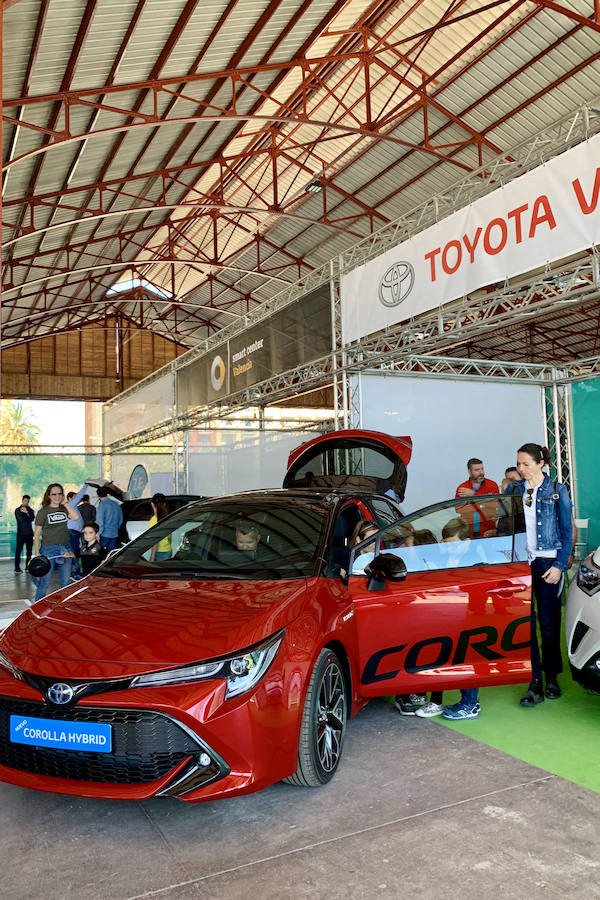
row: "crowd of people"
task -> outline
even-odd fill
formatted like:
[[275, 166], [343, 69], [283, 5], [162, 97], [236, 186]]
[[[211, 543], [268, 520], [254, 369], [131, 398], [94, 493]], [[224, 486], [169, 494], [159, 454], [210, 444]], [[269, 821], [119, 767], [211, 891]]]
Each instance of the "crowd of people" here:
[[[15, 556], [15, 574], [22, 574], [21, 559], [24, 547], [26, 551], [26, 568], [32, 576], [36, 585], [35, 601], [45, 598], [56, 571], [61, 588], [90, 574], [118, 544], [119, 530], [123, 520], [121, 505], [110, 497], [105, 486], [97, 487], [97, 505], [92, 504], [85, 483], [77, 493], [71, 491], [65, 496], [63, 486], [54, 482], [46, 488], [40, 508], [35, 512], [30, 506], [30, 496], [24, 495], [20, 506], [14, 510], [17, 524], [17, 538]], [[149, 522], [149, 528], [158, 523], [168, 512], [164, 494], [157, 492], [151, 499], [153, 514]], [[164, 559], [172, 553], [169, 536], [154, 549], [152, 559]], [[32, 560], [44, 560], [42, 566], [29, 567]]]
[[98, 502], [96, 506], [91, 503], [86, 484], [76, 493], [71, 491], [65, 496], [63, 485], [53, 482], [46, 489], [39, 509], [35, 512], [30, 506], [30, 495], [24, 495], [20, 506], [15, 509], [15, 517], [17, 524], [17, 535], [14, 565], [15, 574], [22, 574], [21, 559], [24, 547], [26, 552], [26, 569], [29, 570], [32, 558], [43, 558], [43, 565], [37, 567], [38, 571], [45, 569], [44, 573], [37, 576], [31, 573], [36, 585], [35, 601], [45, 598], [56, 571], [60, 587], [64, 587], [90, 573], [117, 544], [118, 531], [122, 521], [121, 505], [110, 498], [105, 487], [97, 488]]

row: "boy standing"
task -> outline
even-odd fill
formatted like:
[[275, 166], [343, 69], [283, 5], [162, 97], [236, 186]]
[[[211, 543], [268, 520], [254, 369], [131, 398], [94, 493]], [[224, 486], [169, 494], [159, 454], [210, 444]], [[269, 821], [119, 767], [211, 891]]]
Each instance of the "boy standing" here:
[[99, 527], [96, 521], [85, 525], [83, 529], [83, 538], [81, 542], [80, 557], [80, 563], [84, 577], [91, 573], [103, 560], [106, 554], [98, 539], [99, 533]]

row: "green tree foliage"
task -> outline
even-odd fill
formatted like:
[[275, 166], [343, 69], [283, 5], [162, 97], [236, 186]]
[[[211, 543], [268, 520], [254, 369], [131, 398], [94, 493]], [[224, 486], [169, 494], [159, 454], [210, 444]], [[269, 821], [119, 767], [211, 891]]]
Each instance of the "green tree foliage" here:
[[48, 484], [52, 482], [58, 482], [64, 485], [65, 490], [71, 489], [78, 490], [83, 483], [86, 475], [90, 477], [95, 471], [100, 471], [101, 467], [99, 457], [93, 457], [93, 462], [86, 463], [86, 456], [68, 456], [44, 454], [32, 455], [28, 454], [18, 455], [0, 455], [0, 481], [5, 481], [9, 478], [19, 486], [20, 495], [27, 492], [32, 498], [32, 502], [40, 501]]
[[39, 446], [39, 440], [40, 428], [31, 421], [31, 411], [25, 409], [21, 403], [5, 400], [0, 400], [0, 439], [2, 445], [8, 445], [13, 449], [21, 449], [25, 452], [34, 452], [34, 448]]

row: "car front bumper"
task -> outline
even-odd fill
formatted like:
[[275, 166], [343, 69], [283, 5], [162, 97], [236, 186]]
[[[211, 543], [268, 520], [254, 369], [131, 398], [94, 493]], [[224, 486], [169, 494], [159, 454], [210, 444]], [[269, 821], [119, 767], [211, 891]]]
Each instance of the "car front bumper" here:
[[[300, 696], [295, 704], [293, 694], [282, 704], [281, 672], [272, 669], [252, 693], [225, 702], [225, 683], [214, 681], [192, 685], [131, 689], [88, 697], [66, 711], [49, 705], [28, 685], [0, 671], [0, 780], [29, 788], [79, 796], [139, 800], [157, 796], [169, 796], [192, 802], [253, 792], [294, 773], [297, 763]], [[10, 741], [10, 715], [60, 721], [110, 724], [112, 733], [111, 753], [29, 746]]]

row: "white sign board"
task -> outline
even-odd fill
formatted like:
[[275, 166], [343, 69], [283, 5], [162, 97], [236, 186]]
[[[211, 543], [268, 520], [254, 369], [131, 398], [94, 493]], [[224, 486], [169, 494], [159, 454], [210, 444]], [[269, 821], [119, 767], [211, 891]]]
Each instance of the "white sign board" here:
[[407, 487], [403, 508], [406, 513], [454, 496], [457, 486], [468, 478], [466, 463], [471, 456], [483, 459], [486, 476], [500, 484], [507, 467], [516, 465], [516, 450], [526, 442], [544, 443], [543, 387], [536, 385], [487, 380], [483, 382], [465, 380], [431, 379], [405, 376], [362, 374], [361, 379], [362, 427], [398, 435], [410, 435], [413, 441], [413, 453], [407, 469]]
[[600, 239], [600, 135], [597, 135], [491, 193], [344, 276], [342, 282], [342, 314], [344, 341], [348, 343], [465, 295], [479, 288], [531, 270], [596, 244]]

